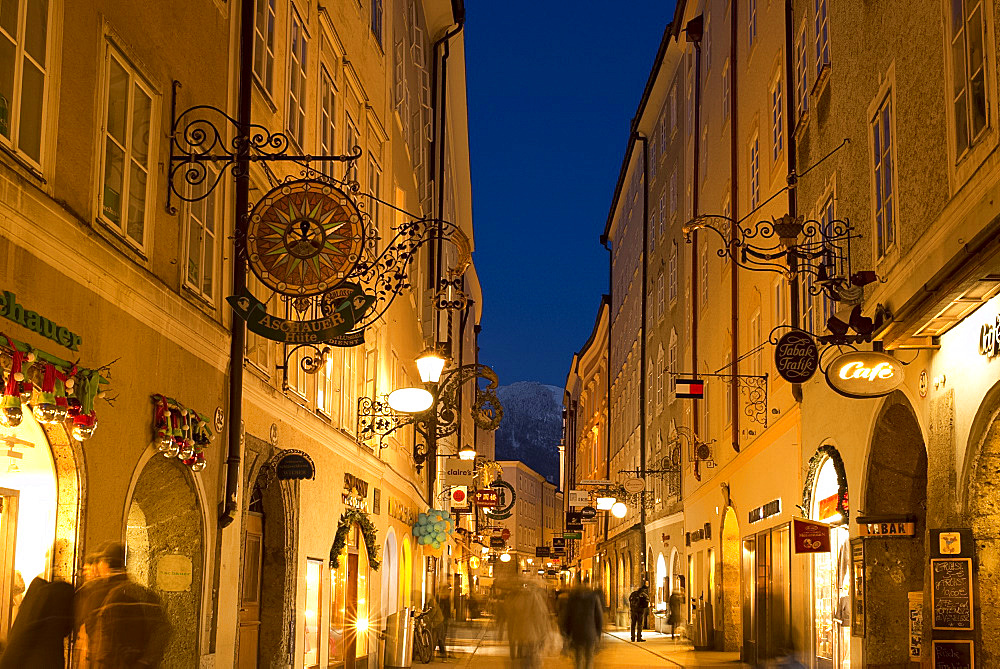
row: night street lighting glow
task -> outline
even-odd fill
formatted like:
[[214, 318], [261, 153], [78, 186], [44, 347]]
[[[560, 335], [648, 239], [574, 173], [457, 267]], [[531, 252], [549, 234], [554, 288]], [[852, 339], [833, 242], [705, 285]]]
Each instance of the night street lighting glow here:
[[511, 557], [508, 553], [504, 553], [500, 555], [500, 561], [505, 563], [511, 561]]
[[440, 379], [446, 360], [434, 348], [430, 348], [421, 353], [416, 360], [419, 374], [422, 382], [427, 383], [438, 383]]
[[395, 411], [401, 413], [421, 413], [430, 408], [433, 403], [434, 399], [432, 394], [426, 390], [421, 388], [402, 388], [390, 393], [387, 399], [389, 406]]
[[621, 502], [615, 502], [611, 508], [611, 512], [614, 517], [618, 518], [622, 518], [626, 515], [627, 511], [627, 507], [625, 503]]
[[458, 455], [461, 460], [469, 461], [474, 460], [476, 456], [476, 452], [474, 448], [470, 445], [467, 444], [458, 451]]
[[596, 502], [596, 508], [599, 510], [610, 510], [616, 502], [616, 497], [602, 497], [598, 496]]

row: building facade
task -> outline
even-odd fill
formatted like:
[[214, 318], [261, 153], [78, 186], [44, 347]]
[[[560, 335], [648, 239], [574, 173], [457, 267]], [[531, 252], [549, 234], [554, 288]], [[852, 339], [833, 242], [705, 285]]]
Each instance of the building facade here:
[[[208, 170], [208, 180], [170, 193], [173, 117], [194, 105], [210, 105], [234, 118], [238, 115], [241, 3], [193, 2], [181, 12], [109, 2], [14, 4], [15, 22], [0, 29], [17, 63], [0, 87], [0, 253], [3, 257], [3, 373], [16, 384], [16, 363], [27, 380], [82, 401], [86, 418], [92, 401], [98, 424], [92, 438], [77, 441], [71, 423], [39, 422], [25, 404], [21, 424], [0, 427], [7, 454], [3, 488], [6, 566], [0, 577], [6, 598], [36, 575], [76, 582], [85, 555], [112, 539], [126, 543], [128, 572], [161, 596], [174, 629], [165, 661], [174, 666], [376, 666], [377, 635], [387, 616], [406, 606], [419, 606], [437, 585], [468, 568], [468, 551], [455, 539], [437, 555], [417, 545], [410, 531], [418, 513], [436, 503], [436, 460], [416, 462], [412, 427], [371, 439], [358, 429], [358, 403], [419, 382], [414, 358], [430, 344], [445, 350], [454, 366], [475, 361], [483, 299], [474, 268], [455, 287], [467, 296], [466, 307], [440, 315], [436, 279], [463, 262], [461, 250], [419, 251], [411, 268], [411, 284], [355, 347], [331, 347], [309, 374], [314, 352], [248, 334], [244, 353], [241, 425], [230, 422], [233, 312], [225, 298], [233, 293], [235, 211], [232, 172]], [[292, 0], [252, 0], [252, 120], [264, 132], [285, 135], [290, 152], [315, 156], [357, 154], [352, 162], [310, 162], [314, 177], [357, 186], [357, 200], [384, 250], [401, 224], [426, 216], [450, 220], [473, 242], [460, 2], [372, 2], [323, 5]], [[251, 204], [306, 167], [277, 163], [250, 167]], [[465, 441], [492, 453], [492, 438], [465, 416], [458, 430], [438, 443], [441, 452], [453, 452]], [[203, 457], [180, 460], [164, 445], [164, 420], [196, 442]], [[251, 275], [249, 290], [271, 308], [282, 304]], [[309, 463], [306, 478], [287, 472], [289, 454]], [[431, 87], [430, 74], [446, 56], [448, 65]], [[220, 120], [223, 145], [237, 132]], [[178, 34], [198, 51], [172, 47]], [[464, 406], [472, 406], [472, 385], [462, 391]]]

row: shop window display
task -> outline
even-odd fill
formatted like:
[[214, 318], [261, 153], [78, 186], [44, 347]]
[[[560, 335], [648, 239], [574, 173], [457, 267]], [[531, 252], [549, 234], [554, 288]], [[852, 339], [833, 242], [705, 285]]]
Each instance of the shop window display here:
[[[813, 587], [816, 666], [822, 669], [849, 669], [851, 665], [850, 659], [851, 625], [851, 575], [849, 533], [847, 525], [847, 506], [846, 491], [842, 492], [840, 482], [832, 459], [827, 457], [819, 468], [812, 500], [811, 518], [831, 524], [831, 552], [815, 554], [813, 560]], [[842, 508], [837, 503], [842, 494], [844, 498]]]
[[368, 582], [370, 571], [368, 555], [359, 526], [355, 523], [349, 531], [347, 543], [337, 568], [332, 571], [331, 606], [329, 630], [329, 669], [349, 669], [366, 665], [364, 660], [369, 652], [369, 630], [371, 626], [368, 596]]

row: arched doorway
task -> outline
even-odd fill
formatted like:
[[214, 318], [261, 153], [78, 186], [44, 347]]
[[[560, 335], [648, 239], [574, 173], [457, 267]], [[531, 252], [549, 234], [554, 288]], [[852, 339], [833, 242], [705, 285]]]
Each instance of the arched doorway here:
[[395, 532], [390, 528], [387, 534], [382, 551], [383, 559], [381, 570], [381, 617], [383, 621], [390, 615], [396, 612], [399, 600], [398, 589], [400, 582], [398, 578], [398, 562]]
[[281, 663], [286, 651], [287, 630], [290, 613], [285, 611], [284, 603], [288, 592], [285, 520], [285, 502], [282, 491], [282, 483], [272, 477], [270, 470], [262, 468], [249, 492], [244, 522], [244, 543], [242, 549], [238, 650], [238, 669], [251, 669], [274, 666]]
[[5, 638], [16, 615], [21, 600], [35, 576], [73, 581], [80, 507], [80, 479], [77, 468], [77, 443], [70, 440], [63, 427], [58, 425], [43, 426], [37, 423], [29, 410], [25, 410], [19, 427], [0, 427], [0, 516], [0, 606], [0, 638]]
[[728, 506], [724, 512], [721, 541], [722, 571], [721, 598], [721, 620], [723, 628], [724, 651], [739, 651], [743, 636], [740, 599], [741, 595], [740, 575], [741, 546], [739, 525], [736, 514], [732, 506]]
[[656, 605], [657, 609], [662, 610], [666, 608], [666, 604], [669, 597], [669, 585], [666, 561], [661, 551], [657, 556], [656, 563], [655, 589]]
[[[898, 612], [908, 610], [908, 593], [924, 591], [927, 482], [927, 457], [922, 433], [912, 408], [902, 393], [897, 392], [888, 397], [875, 423], [868, 459], [864, 504], [865, 515], [875, 519], [910, 517], [916, 522], [913, 537], [870, 537], [864, 540], [865, 556], [866, 620], [865, 663], [872, 665], [889, 665], [909, 662], [909, 620]], [[847, 628], [851, 623], [850, 596], [850, 551], [846, 547], [836, 555], [848, 584], [842, 588], [839, 616]]]
[[850, 512], [846, 474], [841, 456], [835, 447], [828, 445], [819, 448], [810, 461], [805, 489], [807, 494], [804, 504], [810, 518], [831, 525], [831, 551], [812, 555], [811, 600], [813, 604], [813, 653], [819, 666], [843, 669], [850, 667], [851, 630], [850, 609], [851, 578], [848, 522]]
[[160, 598], [172, 629], [163, 661], [164, 666], [197, 666], [199, 657], [202, 585], [204, 574], [204, 530], [202, 509], [192, 472], [175, 458], [169, 459], [152, 453], [135, 482], [129, 505], [125, 532], [126, 550], [126, 568], [136, 582], [153, 590]]
[[971, 529], [975, 540], [976, 560], [978, 564], [975, 597], [975, 624], [978, 631], [975, 654], [982, 666], [1000, 666], [1000, 597], [993, 596], [1000, 591], [1000, 517], [1000, 506], [996, 502], [1000, 495], [1000, 440], [1000, 383], [987, 393], [972, 426], [966, 472], [967, 481], [965, 502]]
[[369, 589], [370, 568], [367, 548], [359, 525], [354, 522], [347, 531], [346, 547], [339, 557], [338, 563], [332, 574], [333, 590], [331, 594], [330, 637], [330, 663], [334, 666], [342, 666], [346, 669], [353, 669], [366, 666], [369, 652], [369, 631], [372, 627], [370, 618]]

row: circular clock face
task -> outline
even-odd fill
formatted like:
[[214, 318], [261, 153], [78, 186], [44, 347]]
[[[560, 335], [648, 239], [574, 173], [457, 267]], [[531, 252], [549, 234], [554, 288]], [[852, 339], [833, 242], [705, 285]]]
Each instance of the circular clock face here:
[[258, 202], [251, 214], [247, 232], [247, 255], [250, 268], [262, 283], [279, 293], [300, 297], [322, 294], [349, 276], [360, 258], [364, 241], [364, 225], [356, 205], [345, 193], [328, 183], [312, 180], [300, 180], [279, 185]]

